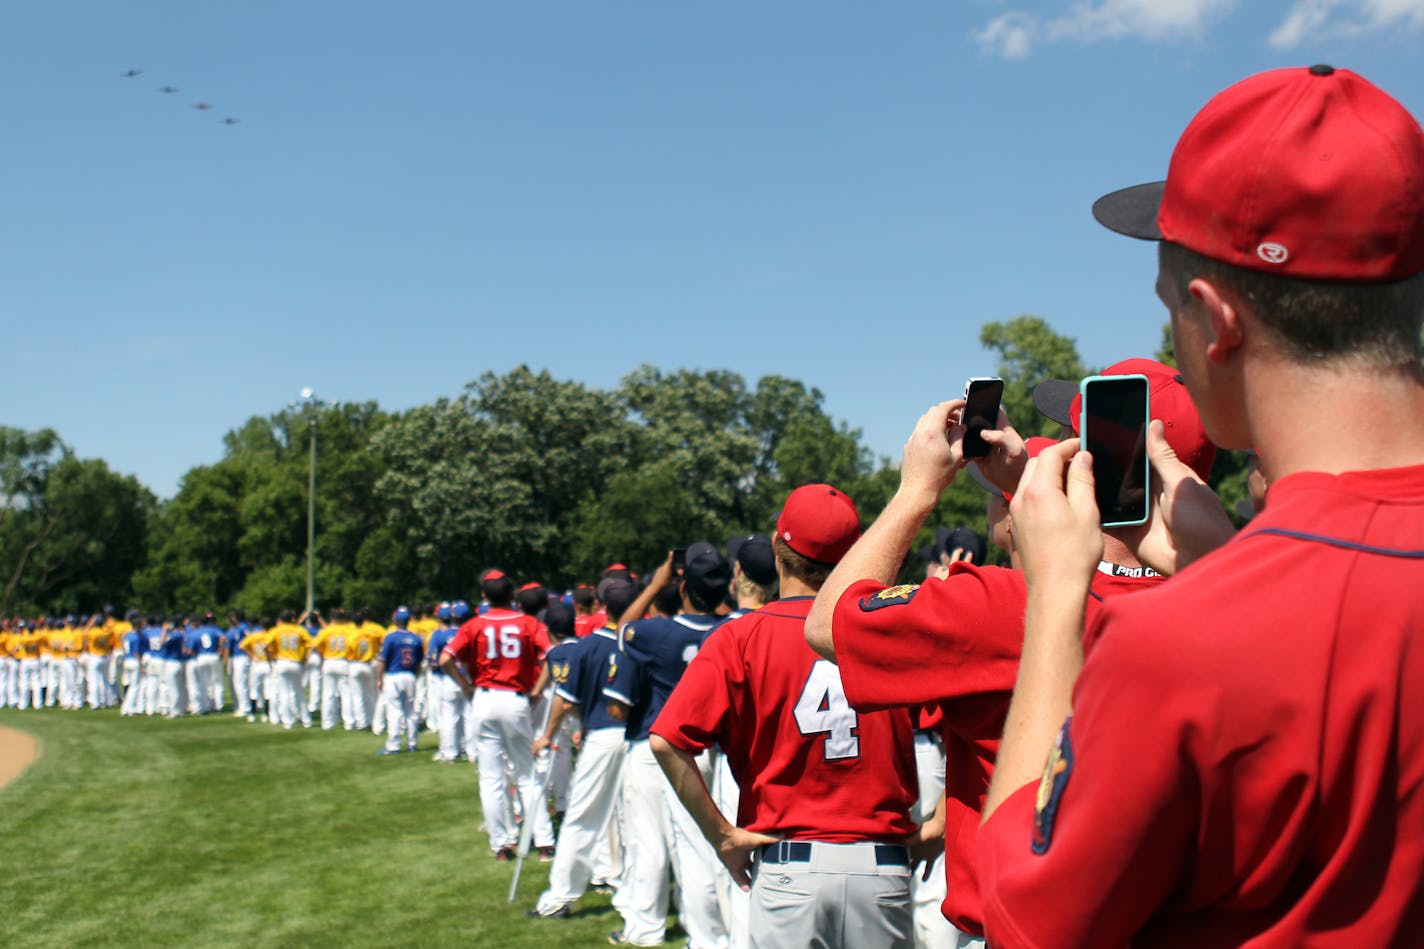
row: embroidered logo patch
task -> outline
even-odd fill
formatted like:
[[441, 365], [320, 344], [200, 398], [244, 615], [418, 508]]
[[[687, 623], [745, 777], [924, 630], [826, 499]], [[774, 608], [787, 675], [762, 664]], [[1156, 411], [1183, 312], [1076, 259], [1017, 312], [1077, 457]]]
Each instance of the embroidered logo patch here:
[[1061, 797], [1071, 774], [1074, 761], [1069, 733], [1072, 717], [1071, 714], [1062, 727], [1055, 745], [1050, 754], [1037, 791], [1032, 836], [1032, 852], [1042, 855], [1047, 852], [1051, 842]]
[[905, 584], [886, 588], [874, 594], [861, 598], [859, 602], [860, 610], [869, 612], [889, 606], [902, 605], [910, 602], [919, 588], [918, 585]]
[[607, 676], [607, 681], [611, 683], [616, 677], [618, 669], [616, 654], [611, 654], [609, 658], [609, 664]]

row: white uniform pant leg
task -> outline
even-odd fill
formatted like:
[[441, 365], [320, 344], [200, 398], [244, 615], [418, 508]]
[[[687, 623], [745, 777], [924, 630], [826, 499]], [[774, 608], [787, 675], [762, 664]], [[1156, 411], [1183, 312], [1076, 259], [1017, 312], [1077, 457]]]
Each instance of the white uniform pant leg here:
[[338, 722], [349, 715], [349, 711], [345, 706], [345, 697], [349, 692], [349, 688], [346, 684], [349, 678], [349, 663], [344, 659], [326, 659], [321, 666], [321, 725], [324, 730], [333, 730]]
[[510, 715], [509, 700], [515, 694], [501, 690], [477, 689], [473, 701], [479, 723], [477, 746], [481, 807], [489, 835], [491, 851], [516, 846], [518, 836], [510, 804], [505, 773], [508, 760], [504, 739], [503, 721]]
[[149, 715], [159, 714], [162, 708], [163, 676], [163, 662], [157, 654], [150, 653], [144, 656], [141, 663], [142, 677], [142, 700], [144, 714]]
[[568, 804], [556, 847], [555, 858], [550, 870], [549, 888], [541, 894], [537, 907], [542, 914], [552, 912], [579, 899], [586, 890], [593, 873], [593, 857], [600, 840], [605, 839], [620, 786], [619, 778], [625, 755], [623, 727], [608, 727], [585, 733], [581, 752], [570, 783]]
[[187, 709], [185, 662], [173, 660], [164, 660], [164, 702], [167, 708], [167, 713], [171, 718], [183, 715]]
[[184, 668], [187, 703], [186, 707], [189, 714], [199, 714], [206, 711], [206, 706], [199, 665], [195, 657], [186, 662]]
[[303, 664], [301, 684], [301, 692], [303, 703], [307, 710], [308, 717], [319, 710], [321, 697], [321, 677], [320, 672], [321, 660], [319, 654], [311, 653]]
[[544, 790], [544, 783], [532, 751], [534, 736], [533, 712], [527, 697], [519, 693], [509, 692], [514, 701], [506, 700], [509, 712], [502, 725], [507, 758], [511, 765], [523, 819], [534, 820], [532, 842], [535, 847], [554, 846], [553, 824]]
[[[718, 899], [726, 922], [730, 949], [750, 949], [749, 913], [750, 907], [750, 893], [740, 889], [733, 881], [729, 873], [724, 871], [717, 874]], [[714, 755], [714, 765], [712, 782], [710, 788], [713, 800], [718, 809], [732, 824], [736, 825], [739, 805], [740, 789], [723, 753], [719, 749]]]
[[370, 728], [376, 702], [373, 667], [370, 663], [352, 660], [348, 664], [348, 672], [353, 700], [353, 728], [360, 730]]
[[201, 653], [193, 663], [197, 668], [197, 677], [199, 686], [201, 707], [206, 711], [220, 711], [224, 706], [221, 670], [221, 656], [216, 653]]
[[272, 662], [264, 660], [253, 662], [249, 670], [249, 694], [255, 706], [260, 705], [265, 720], [275, 722], [276, 711], [274, 703], [274, 692], [275, 686]]
[[347, 660], [345, 673], [340, 679], [341, 722], [345, 730], [351, 730], [355, 729], [357, 696], [358, 686], [353, 677], [353, 669], [358, 663]]
[[414, 709], [415, 687], [415, 676], [408, 672], [397, 672], [385, 675], [383, 682], [383, 696], [388, 709], [386, 750], [394, 752], [400, 751], [403, 738], [407, 741], [407, 746], [413, 748], [415, 744], [415, 713]]
[[309, 722], [310, 718], [306, 706], [306, 699], [302, 686], [304, 664], [292, 660], [280, 659], [275, 663], [277, 715], [283, 728], [292, 728], [298, 721]]
[[81, 703], [79, 671], [78, 659], [73, 658], [65, 658], [59, 661], [59, 699], [62, 707], [68, 709], [74, 709], [79, 707]]
[[449, 676], [441, 675], [432, 677], [432, 689], [437, 701], [439, 756], [442, 760], [455, 761], [463, 751], [466, 740], [464, 727], [468, 714], [469, 701], [458, 684]]
[[239, 652], [230, 657], [229, 670], [236, 712], [240, 715], [251, 715], [253, 707], [252, 702], [250, 677], [252, 665], [251, 659], [244, 653]]
[[80, 662], [85, 674], [84, 679], [87, 705], [91, 708], [102, 708], [104, 699], [100, 663], [103, 657], [86, 653], [80, 657]]
[[141, 714], [143, 697], [141, 661], [137, 658], [125, 658], [122, 671], [124, 690], [121, 711], [123, 715], [136, 715]]
[[667, 783], [646, 739], [629, 743], [623, 768], [623, 817], [625, 860], [622, 884], [614, 898], [614, 905], [624, 919], [623, 937], [633, 944], [659, 944], [665, 937], [668, 902], [668, 873], [671, 859], [669, 842], [668, 811], [662, 788]]
[[[664, 781], [663, 788], [671, 832], [673, 868], [678, 880], [681, 899], [680, 921], [689, 938], [689, 945], [705, 949], [727, 949], [728, 933], [718, 897], [717, 882], [719, 877], [727, 875], [711, 846], [702, 835], [695, 821], [681, 802], [670, 784]], [[704, 752], [695, 759], [705, 781], [710, 787], [712, 764], [709, 752]]]
[[18, 697], [18, 708], [27, 709], [32, 703], [36, 708], [41, 704], [43, 696], [42, 692], [43, 686], [40, 674], [40, 664], [38, 659], [27, 658], [19, 660], [20, 686], [20, 693]]
[[374, 734], [382, 734], [387, 730], [388, 718], [388, 706], [383, 693], [376, 696], [373, 706], [371, 722], [371, 728]]
[[554, 745], [551, 750], [552, 759], [550, 763], [552, 771], [548, 787], [553, 809], [557, 813], [566, 813], [570, 795], [570, 786], [573, 770], [573, 734], [579, 730], [578, 722], [571, 716], [565, 716], [555, 737]]
[[[941, 905], [946, 895], [946, 878], [943, 853], [934, 862], [927, 881], [920, 872], [912, 874], [911, 886], [915, 944], [923, 949], [938, 949], [942, 947], [957, 947], [964, 935], [943, 916]], [[912, 820], [921, 823], [932, 816], [945, 785], [945, 757], [941, 743], [927, 732], [916, 732], [915, 745], [919, 798], [910, 815]]]
[[15, 671], [16, 660], [9, 656], [0, 656], [0, 708], [12, 707], [15, 703], [14, 697], [16, 689], [15, 683], [17, 678]]

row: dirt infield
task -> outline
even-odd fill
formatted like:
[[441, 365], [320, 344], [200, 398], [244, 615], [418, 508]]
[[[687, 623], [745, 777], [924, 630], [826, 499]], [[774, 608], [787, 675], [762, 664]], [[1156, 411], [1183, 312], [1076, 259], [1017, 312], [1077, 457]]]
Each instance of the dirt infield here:
[[0, 789], [16, 778], [34, 761], [38, 751], [38, 743], [36, 739], [27, 734], [0, 726]]

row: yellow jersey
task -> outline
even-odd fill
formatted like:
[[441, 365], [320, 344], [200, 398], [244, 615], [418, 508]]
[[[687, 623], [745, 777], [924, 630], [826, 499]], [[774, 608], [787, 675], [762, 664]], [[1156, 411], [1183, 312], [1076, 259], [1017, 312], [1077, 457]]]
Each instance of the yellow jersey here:
[[351, 639], [356, 630], [350, 623], [339, 622], [330, 624], [323, 628], [314, 640], [313, 649], [325, 660], [346, 660]]
[[293, 624], [279, 623], [268, 632], [272, 645], [277, 660], [288, 660], [300, 663], [305, 661], [312, 649], [313, 639], [305, 628]]
[[88, 653], [94, 656], [108, 656], [113, 652], [117, 641], [117, 636], [112, 629], [105, 627], [97, 627], [90, 629], [84, 639], [84, 644]]
[[238, 644], [238, 648], [249, 656], [253, 661], [262, 662], [268, 662], [272, 660], [272, 639], [268, 632], [263, 630], [250, 630]]
[[375, 623], [367, 622], [356, 628], [350, 638], [350, 643], [348, 649], [348, 659], [361, 662], [371, 662], [377, 657], [386, 634], [384, 628]]

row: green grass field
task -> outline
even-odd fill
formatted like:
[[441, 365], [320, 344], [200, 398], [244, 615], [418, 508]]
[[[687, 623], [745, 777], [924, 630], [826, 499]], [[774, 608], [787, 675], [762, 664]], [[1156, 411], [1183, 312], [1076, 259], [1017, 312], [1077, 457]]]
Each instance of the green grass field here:
[[566, 920], [530, 920], [523, 915], [546, 884], [548, 868], [534, 857], [526, 862], [516, 903], [505, 903], [514, 865], [494, 862], [480, 827], [476, 770], [471, 764], [439, 765], [430, 760], [435, 736], [422, 734], [423, 751], [384, 758], [374, 755], [382, 740], [367, 733], [285, 730], [219, 715], [177, 720], [120, 717], [117, 711], [21, 711], [0, 709], [0, 725], [29, 733], [41, 741], [40, 758], [0, 795], [0, 946], [348, 946], [473, 945], [493, 947], [606, 946], [606, 934], [622, 925], [607, 896], [587, 895]]

